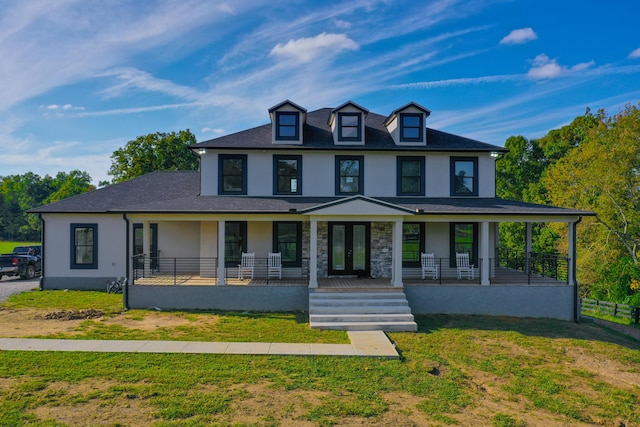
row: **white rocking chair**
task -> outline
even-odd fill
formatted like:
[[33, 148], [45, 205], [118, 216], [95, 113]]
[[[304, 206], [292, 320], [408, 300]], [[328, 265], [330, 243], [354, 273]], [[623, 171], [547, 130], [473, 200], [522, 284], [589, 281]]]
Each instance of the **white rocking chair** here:
[[434, 254], [432, 253], [421, 253], [421, 267], [422, 279], [424, 279], [429, 272], [434, 280], [438, 278], [438, 266], [435, 261]]
[[474, 279], [474, 265], [469, 263], [469, 253], [456, 253], [457, 278], [461, 280], [463, 273], [467, 274], [469, 280]]
[[267, 278], [276, 277], [280, 280], [282, 277], [282, 272], [281, 253], [275, 253], [269, 252], [268, 257]]
[[254, 275], [255, 253], [245, 253], [243, 252], [241, 256], [241, 264], [238, 265], [238, 279], [244, 279], [245, 272], [251, 279], [253, 279]]

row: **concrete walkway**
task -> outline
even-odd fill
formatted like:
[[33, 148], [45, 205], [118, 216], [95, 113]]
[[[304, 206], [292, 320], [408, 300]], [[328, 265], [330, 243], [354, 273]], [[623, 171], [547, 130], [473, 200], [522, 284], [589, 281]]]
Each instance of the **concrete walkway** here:
[[238, 342], [203, 342], [181, 341], [159, 341], [97, 340], [43, 339], [19, 338], [0, 338], [0, 350], [27, 351], [44, 351], [121, 352], [144, 353], [187, 353], [271, 355], [290, 355], [309, 356], [322, 355], [345, 356], [378, 357], [398, 359], [399, 355], [393, 345], [383, 331], [351, 331], [347, 333], [352, 344], [308, 344], [286, 343]]

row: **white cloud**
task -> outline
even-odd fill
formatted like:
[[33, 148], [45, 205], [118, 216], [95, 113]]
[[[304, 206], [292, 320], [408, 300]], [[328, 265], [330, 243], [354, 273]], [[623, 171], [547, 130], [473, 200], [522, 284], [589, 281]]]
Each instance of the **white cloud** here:
[[333, 23], [336, 28], [342, 29], [344, 29], [342, 30], [351, 28], [351, 24], [350, 22], [338, 19], [334, 19], [333, 22]]
[[637, 48], [630, 53], [628, 57], [634, 59], [640, 58], [640, 48]]
[[593, 60], [588, 62], [577, 64], [569, 68], [558, 63], [556, 59], [552, 59], [544, 54], [540, 54], [531, 61], [532, 65], [526, 76], [534, 80], [544, 80], [557, 78], [572, 73], [586, 70], [590, 68], [596, 64]]
[[225, 132], [224, 129], [220, 128], [215, 128], [205, 127], [201, 129], [202, 134], [203, 133], [213, 133], [217, 135], [220, 135], [224, 133]]
[[277, 44], [271, 51], [270, 55], [291, 59], [299, 63], [307, 63], [323, 55], [330, 55], [332, 56], [345, 50], [355, 51], [359, 49], [359, 45], [344, 34], [336, 34], [324, 32], [314, 37], [291, 40], [285, 44]]
[[128, 90], [137, 89], [165, 94], [181, 98], [194, 100], [198, 98], [199, 94], [194, 90], [188, 87], [179, 85], [167, 80], [159, 79], [144, 71], [129, 67], [109, 70], [105, 72], [98, 74], [99, 77], [114, 77], [121, 82], [102, 91], [101, 94], [108, 98], [118, 96]]
[[508, 35], [501, 39], [500, 44], [523, 44], [538, 38], [537, 34], [536, 34], [532, 28], [528, 27], [529, 28], [518, 29], [511, 31]]

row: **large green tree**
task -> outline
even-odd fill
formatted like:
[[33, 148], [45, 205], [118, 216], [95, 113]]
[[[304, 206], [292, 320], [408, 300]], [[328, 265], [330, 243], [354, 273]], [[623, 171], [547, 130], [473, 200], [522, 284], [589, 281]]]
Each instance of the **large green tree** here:
[[640, 111], [638, 106], [628, 105], [618, 114], [608, 117], [602, 111], [597, 126], [589, 129], [581, 143], [552, 165], [545, 174], [544, 183], [551, 201], [558, 205], [595, 211], [597, 217], [584, 219], [579, 238], [584, 250], [580, 253], [577, 261], [584, 278], [603, 294], [617, 300], [625, 291], [620, 286], [626, 287], [627, 295], [631, 294], [632, 281], [640, 277], [631, 273], [640, 265], [638, 253], [640, 249]]
[[134, 140], [128, 142], [126, 146], [115, 151], [111, 157], [111, 166], [108, 174], [113, 176], [113, 183], [120, 182], [155, 171], [178, 170], [197, 170], [199, 165], [198, 158], [187, 148], [191, 145], [196, 143], [196, 137], [188, 129], [183, 131], [167, 133], [154, 133], [138, 137]]

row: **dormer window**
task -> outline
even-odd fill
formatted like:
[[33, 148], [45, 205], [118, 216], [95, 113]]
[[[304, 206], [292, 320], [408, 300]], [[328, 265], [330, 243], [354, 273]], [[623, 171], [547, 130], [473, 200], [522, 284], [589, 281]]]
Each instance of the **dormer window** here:
[[396, 145], [415, 146], [427, 146], [425, 122], [431, 111], [413, 102], [412, 102], [402, 107], [395, 110], [389, 115], [383, 124], [387, 129], [389, 133]]
[[403, 114], [400, 114], [401, 128], [401, 142], [421, 142], [423, 139], [422, 133], [424, 127], [422, 122], [423, 120], [423, 115], [414, 113], [407, 113]]
[[299, 140], [299, 113], [295, 112], [276, 112], [276, 140]]
[[361, 120], [362, 114], [358, 113], [338, 113], [339, 137], [338, 135], [339, 141], [361, 141]]

